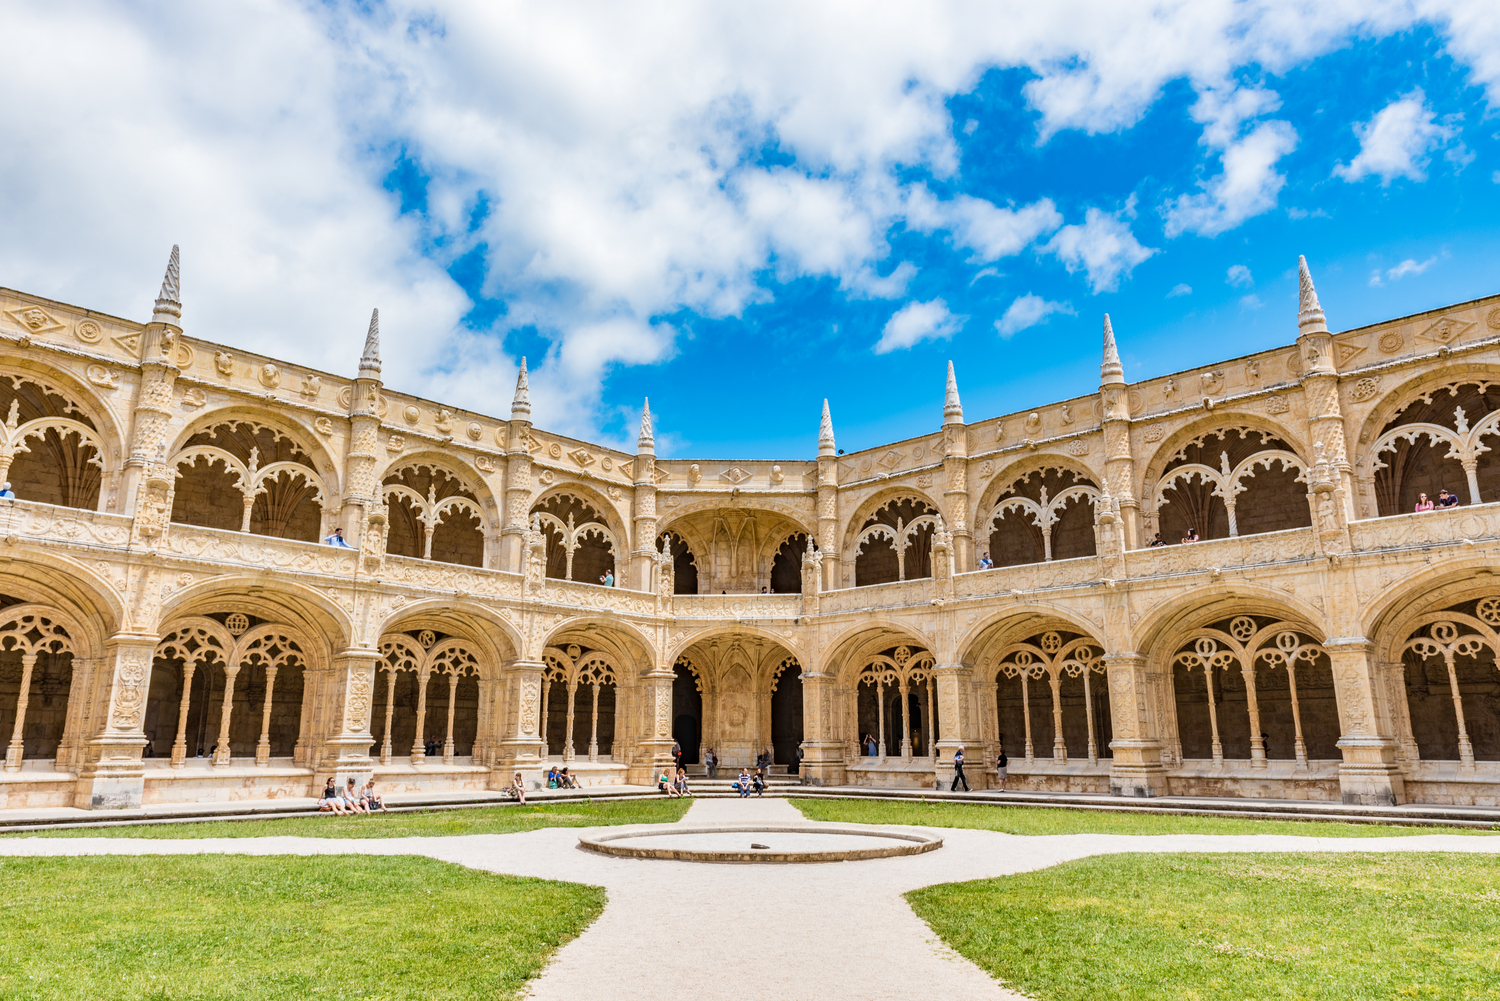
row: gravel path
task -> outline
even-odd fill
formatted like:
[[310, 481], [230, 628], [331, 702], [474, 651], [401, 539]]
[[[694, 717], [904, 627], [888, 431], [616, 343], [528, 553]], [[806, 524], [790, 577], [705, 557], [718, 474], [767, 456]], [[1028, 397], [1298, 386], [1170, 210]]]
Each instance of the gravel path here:
[[[678, 997], [718, 1001], [781, 1001], [798, 998], [905, 1001], [915, 994], [964, 999], [1020, 999], [943, 946], [900, 896], [920, 886], [1034, 870], [1089, 855], [1125, 852], [1439, 851], [1498, 852], [1500, 839], [1445, 835], [1358, 839], [1283, 836], [1151, 836], [1087, 835], [1020, 837], [984, 831], [942, 829], [945, 848], [919, 856], [817, 865], [732, 865], [612, 858], [576, 848], [581, 829], [552, 828], [517, 834], [375, 840], [298, 838], [148, 840], [15, 838], [0, 840], [0, 855], [179, 854], [418, 854], [494, 872], [568, 880], [607, 887], [610, 901], [600, 919], [564, 949], [532, 987], [538, 1001], [628, 1001]], [[698, 800], [682, 821], [686, 824], [801, 821], [801, 814], [785, 800]]]

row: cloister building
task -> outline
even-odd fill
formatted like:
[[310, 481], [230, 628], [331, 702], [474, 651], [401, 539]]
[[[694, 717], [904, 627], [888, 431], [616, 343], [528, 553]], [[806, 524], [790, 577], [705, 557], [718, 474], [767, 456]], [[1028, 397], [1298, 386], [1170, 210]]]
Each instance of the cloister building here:
[[[911, 439], [843, 455], [825, 402], [813, 457], [777, 461], [657, 459], [648, 407], [633, 454], [533, 427], [524, 363], [508, 419], [407, 396], [382, 381], [377, 316], [352, 379], [185, 334], [175, 248], [151, 319], [144, 324], [0, 288], [0, 476], [15, 492], [0, 504], [0, 807], [104, 807], [313, 795], [328, 776], [375, 776], [387, 791], [487, 790], [562, 761], [592, 786], [647, 782], [678, 740], [690, 764], [709, 745], [734, 769], [767, 750], [813, 784], [930, 787], [951, 777], [953, 750], [966, 748], [971, 783], [984, 787], [1003, 739], [1011, 789], [1490, 805], [1500, 804], [1500, 452], [1500, 296], [1331, 333], [1304, 262], [1296, 325], [1281, 348], [1127, 384], [1107, 316], [1097, 391], [1023, 412], [968, 421], [950, 365], [942, 414]], [[1446, 487], [1458, 506], [1415, 511]], [[340, 528], [350, 548], [325, 543]]]

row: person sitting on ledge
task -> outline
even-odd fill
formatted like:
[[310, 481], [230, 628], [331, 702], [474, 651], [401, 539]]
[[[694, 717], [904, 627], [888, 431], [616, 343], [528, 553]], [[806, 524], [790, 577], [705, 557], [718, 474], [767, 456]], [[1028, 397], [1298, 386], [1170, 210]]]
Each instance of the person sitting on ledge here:
[[386, 813], [383, 797], [375, 792], [375, 784], [373, 776], [365, 783], [361, 790], [361, 801], [367, 813], [379, 810]]
[[658, 791], [666, 795], [670, 798], [680, 797], [681, 794], [673, 781], [669, 770], [664, 768], [658, 777]]
[[345, 540], [343, 536], [341, 527], [335, 528], [334, 532], [323, 540], [324, 544], [341, 548], [352, 548]]
[[0, 485], [0, 499], [15, 499], [15, 495], [11, 487], [11, 483], [7, 481]]
[[580, 788], [577, 778], [569, 773], [569, 769], [565, 766], [561, 771], [559, 777], [559, 788], [576, 789]]
[[1148, 545], [1148, 547], [1163, 547], [1167, 545], [1160, 532], [1154, 534], [1153, 540]]
[[506, 791], [517, 800], [520, 805], [525, 805], [525, 786], [520, 772], [515, 773], [512, 781]]
[[1200, 541], [1196, 528], [1190, 528], [1186, 537], [1182, 539], [1182, 544], [1190, 544]]
[[1434, 504], [1425, 492], [1419, 493], [1419, 497], [1414, 507], [1414, 513], [1431, 512], [1434, 508]]
[[1456, 494], [1451, 493], [1445, 489], [1440, 491], [1437, 503], [1437, 507], [1441, 509], [1450, 508], [1459, 506], [1460, 502]]
[[747, 798], [750, 794], [752, 781], [747, 769], [742, 767], [740, 774], [733, 784], [732, 788], [737, 792], [741, 798]]
[[763, 796], [765, 788], [765, 778], [761, 770], [757, 768], [753, 780], [753, 789], [758, 797]]
[[559, 775], [557, 766], [553, 765], [549, 769], [546, 775], [546, 787], [549, 789], [555, 789], [559, 787]]
[[351, 814], [369, 813], [368, 808], [364, 806], [355, 778], [351, 776], [347, 781], [343, 795], [344, 806]]
[[679, 767], [676, 774], [675, 785], [679, 796], [686, 797], [692, 796], [688, 782], [688, 777], [685, 768]]
[[318, 805], [319, 812], [330, 812], [341, 815], [346, 812], [341, 801], [334, 777], [329, 776]]

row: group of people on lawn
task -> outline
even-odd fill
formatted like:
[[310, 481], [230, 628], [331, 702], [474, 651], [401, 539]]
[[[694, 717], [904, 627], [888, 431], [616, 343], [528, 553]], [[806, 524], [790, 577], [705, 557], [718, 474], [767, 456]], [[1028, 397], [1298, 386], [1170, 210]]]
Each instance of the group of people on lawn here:
[[383, 797], [375, 792], [373, 775], [362, 787], [358, 786], [355, 778], [350, 777], [341, 791], [338, 786], [334, 777], [330, 775], [321, 796], [318, 805], [319, 811], [342, 815], [367, 814], [377, 811], [385, 811]]

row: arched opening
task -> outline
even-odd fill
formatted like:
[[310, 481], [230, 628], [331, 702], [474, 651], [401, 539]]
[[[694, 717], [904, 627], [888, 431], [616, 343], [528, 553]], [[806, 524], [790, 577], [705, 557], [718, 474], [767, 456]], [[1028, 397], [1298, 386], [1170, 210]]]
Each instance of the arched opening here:
[[1500, 761], [1500, 679], [1497, 675], [1496, 651], [1500, 648], [1500, 597], [1472, 600], [1423, 616], [1403, 646], [1402, 655], [1411, 737], [1422, 760], [1458, 761], [1466, 766], [1475, 761]]
[[380, 642], [381, 655], [372, 703], [371, 729], [382, 764], [388, 765], [397, 755], [409, 755], [413, 765], [440, 759], [445, 765], [472, 756], [478, 736], [480, 660], [468, 643], [462, 639], [426, 628], [384, 634]]
[[1065, 629], [1036, 633], [1001, 648], [995, 669], [997, 738], [1004, 744], [1007, 755], [1031, 761], [1044, 757], [1063, 762], [1076, 758], [1095, 762], [1110, 755], [1110, 700], [1101, 646], [1090, 637]]
[[92, 509], [99, 505], [102, 457], [97, 444], [97, 429], [86, 413], [58, 389], [19, 375], [0, 376], [0, 414], [6, 415], [3, 436], [16, 450], [9, 462], [0, 454], [0, 481], [8, 481], [17, 498], [68, 507]]
[[1380, 516], [1416, 511], [1422, 495], [1434, 503], [1445, 489], [1468, 505], [1500, 498], [1500, 458], [1492, 445], [1484, 445], [1483, 438], [1500, 434], [1500, 387], [1489, 383], [1464, 382], [1446, 385], [1428, 392], [1402, 407], [1383, 427], [1373, 447], [1375, 495]]
[[319, 541], [321, 525], [321, 483], [312, 458], [295, 439], [274, 428], [248, 420], [232, 420], [206, 428], [191, 437], [173, 460], [179, 475], [173, 492], [172, 522], [310, 542]]
[[672, 691], [672, 733], [682, 752], [682, 759], [685, 764], [698, 764], [701, 760], [703, 701], [696, 674], [690, 661], [680, 657], [674, 665], [674, 677]]
[[483, 565], [484, 521], [477, 495], [457, 477], [442, 467], [428, 463], [414, 463], [389, 473], [383, 480], [383, 491], [389, 510], [387, 549], [388, 554], [477, 567]]
[[1241, 615], [1197, 629], [1179, 644], [1172, 660], [1177, 726], [1175, 756], [1181, 759], [1242, 760], [1294, 759], [1300, 761], [1340, 758], [1336, 745], [1340, 732], [1330, 660], [1305, 628], [1267, 615]]
[[1216, 428], [1186, 443], [1169, 458], [1157, 483], [1153, 505], [1155, 529], [1168, 544], [1184, 541], [1194, 529], [1199, 539], [1213, 539], [1307, 527], [1312, 524], [1302, 461], [1286, 442], [1263, 429], [1241, 426]]
[[562, 493], [551, 496], [533, 508], [533, 516], [539, 516], [547, 540], [546, 577], [578, 581], [586, 583], [602, 583], [607, 574], [615, 574], [615, 541], [604, 517], [588, 502], [571, 494]]
[[798, 758], [797, 753], [803, 739], [803, 695], [800, 665], [795, 658], [787, 657], [774, 670], [771, 703], [771, 724], [773, 759], [774, 763], [787, 766], [789, 774], [797, 774]]
[[941, 725], [933, 696], [933, 656], [927, 651], [901, 645], [861, 658], [866, 661], [857, 678], [856, 708], [862, 749], [868, 736], [874, 739], [877, 757], [900, 757], [907, 760], [917, 757], [930, 757], [935, 749], [935, 737]]
[[994, 566], [1010, 566], [1095, 555], [1094, 502], [1098, 495], [1097, 484], [1072, 468], [1050, 466], [1029, 471], [1018, 478], [1000, 494], [986, 522], [989, 527], [988, 551]]
[[671, 532], [665, 532], [658, 538], [658, 551], [666, 552], [671, 556], [673, 564], [674, 593], [688, 595], [698, 594], [699, 585], [697, 568], [694, 556], [685, 540], [681, 536]]
[[300, 744], [306, 658], [300, 641], [284, 627], [241, 612], [220, 612], [174, 622], [163, 635], [154, 654], [144, 727], [149, 757], [169, 757], [173, 767], [182, 767], [188, 759], [211, 761], [226, 766], [234, 759], [249, 759], [261, 766], [273, 758], [295, 758]]
[[855, 586], [872, 585], [931, 576], [931, 545], [939, 513], [931, 505], [914, 497], [891, 499], [865, 521], [856, 540]]
[[64, 735], [71, 688], [76, 640], [50, 609], [0, 595], [0, 739], [6, 739], [5, 770], [18, 771], [24, 759], [55, 759]]
[[544, 712], [546, 722], [546, 752], [548, 756], [560, 755], [564, 761], [573, 761], [586, 754], [588, 760], [594, 762], [613, 756], [617, 694], [617, 672], [613, 660], [605, 652], [570, 644], [564, 648], [548, 647], [544, 652], [545, 673]]
[[772, 563], [770, 589], [771, 593], [802, 593], [802, 575], [801, 564], [808, 547], [808, 538], [806, 534], [798, 532], [791, 535], [778, 549]]

